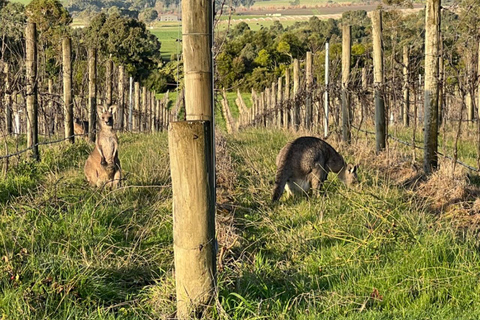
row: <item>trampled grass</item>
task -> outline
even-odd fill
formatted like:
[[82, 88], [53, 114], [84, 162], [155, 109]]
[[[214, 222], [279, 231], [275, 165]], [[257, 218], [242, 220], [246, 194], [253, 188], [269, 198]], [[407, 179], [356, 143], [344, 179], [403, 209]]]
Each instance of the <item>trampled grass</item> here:
[[[222, 222], [217, 227], [220, 247], [224, 252], [218, 274], [218, 298], [207, 318], [216, 319], [478, 319], [480, 315], [480, 259], [476, 226], [455, 225], [455, 209], [447, 217], [431, 210], [430, 202], [415, 190], [397, 185], [383, 172], [368, 164], [379, 160], [366, 158], [353, 159], [358, 153], [329, 140], [349, 161], [362, 163], [359, 173], [361, 184], [349, 190], [332, 173], [324, 185], [323, 192], [318, 198], [305, 196], [282, 200], [276, 206], [270, 203], [275, 171], [275, 157], [282, 146], [298, 135], [279, 130], [251, 129], [226, 138], [227, 159], [217, 159], [217, 163], [229, 161], [232, 172], [222, 172], [223, 178], [232, 180], [219, 202], [218, 222], [232, 217], [236, 240], [226, 240]], [[165, 133], [151, 135], [120, 133], [120, 158], [125, 175], [124, 188], [113, 191], [90, 189], [83, 176], [83, 164], [92, 146], [82, 140], [74, 145], [61, 144], [42, 148], [42, 162], [38, 164], [27, 161], [18, 163], [1, 183], [9, 186], [9, 192], [0, 191], [0, 313], [3, 319], [166, 319], [174, 315], [175, 299], [173, 264], [171, 193], [169, 176], [167, 137]]]

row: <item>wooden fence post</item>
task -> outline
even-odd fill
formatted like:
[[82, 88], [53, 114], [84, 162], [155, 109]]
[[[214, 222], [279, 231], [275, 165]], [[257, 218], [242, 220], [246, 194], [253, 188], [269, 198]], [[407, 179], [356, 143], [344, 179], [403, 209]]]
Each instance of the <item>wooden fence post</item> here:
[[117, 101], [118, 109], [118, 125], [117, 125], [120, 130], [124, 130], [124, 125], [125, 103], [125, 75], [124, 70], [125, 70], [123, 65], [118, 66], [118, 103]]
[[304, 125], [307, 130], [311, 130], [312, 124], [313, 107], [312, 98], [313, 74], [312, 70], [313, 62], [313, 57], [311, 52], [306, 52], [306, 65], [305, 70], [306, 81], [305, 104], [305, 114]]
[[382, 38], [382, 10], [377, 10], [372, 13], [373, 56], [374, 66], [374, 79], [375, 101], [375, 118], [376, 140], [376, 151], [378, 152], [384, 150], [386, 146], [385, 110], [384, 101], [384, 84]]
[[324, 135], [325, 139], [328, 136], [329, 128], [328, 129], [329, 121], [329, 44], [330, 43], [326, 42], [325, 53], [325, 83], [324, 104]]
[[294, 104], [292, 108], [292, 127], [294, 128], [294, 132], [299, 130], [299, 123], [301, 120], [299, 121], [299, 107], [297, 102], [298, 100], [297, 96], [300, 84], [300, 64], [298, 59], [294, 59], [293, 70], [294, 83], [293, 88], [293, 96]]
[[5, 79], [5, 94], [4, 98], [5, 108], [5, 124], [6, 134], [11, 135], [13, 131], [12, 122], [12, 113], [13, 115], [12, 108], [11, 88], [10, 81], [10, 71], [9, 64], [5, 63], [4, 67]]
[[409, 125], [410, 100], [410, 96], [409, 79], [410, 79], [409, 72], [409, 51], [407, 46], [403, 46], [403, 68], [404, 82], [403, 99], [404, 97], [403, 106], [403, 125], [406, 127], [410, 126]]
[[140, 83], [136, 81], [134, 85], [134, 126], [140, 133], [141, 129], [141, 119], [140, 100]]
[[56, 107], [53, 98], [54, 87], [52, 79], [48, 79], [48, 86], [49, 100], [47, 106], [48, 110], [49, 120], [47, 121], [46, 122], [48, 126], [47, 131], [49, 136], [54, 134], [57, 122], [58, 114], [57, 116]]
[[65, 138], [68, 138], [69, 143], [74, 143], [75, 139], [74, 135], [73, 112], [73, 106], [72, 83], [72, 63], [71, 54], [72, 50], [70, 37], [65, 37], [62, 42], [63, 62], [63, 77], [64, 111], [64, 128]]
[[96, 72], [97, 64], [97, 48], [90, 48], [88, 51], [88, 58], [89, 80], [89, 128], [88, 137], [91, 142], [95, 142], [96, 136], [97, 104], [97, 100], [96, 96], [97, 92], [97, 76]]
[[343, 141], [349, 143], [351, 142], [351, 129], [350, 131], [351, 124], [350, 95], [348, 91], [349, 89], [350, 74], [351, 54], [351, 26], [344, 24], [342, 27], [342, 96], [342, 139]]
[[37, 39], [36, 24], [28, 21], [26, 28], [25, 36], [26, 38], [26, 77], [27, 83], [26, 90], [27, 102], [26, 100], [27, 108], [27, 146], [32, 149], [32, 156], [36, 161], [40, 160], [38, 145], [38, 94], [37, 71]]
[[215, 150], [213, 116], [214, 101], [213, 92], [213, 61], [212, 57], [213, 35], [213, 25], [212, 0], [184, 0], [182, 4], [182, 31], [184, 70], [184, 88], [186, 122], [170, 123], [169, 136], [169, 143], [173, 197], [174, 255], [177, 304], [177, 318], [181, 320], [191, 319], [202, 313], [212, 303], [216, 285], [215, 194]]
[[145, 86], [142, 86], [141, 99], [141, 112], [140, 110], [142, 120], [140, 124], [140, 131], [146, 131], [147, 127], [147, 121], [148, 123], [147, 114], [147, 90]]
[[113, 75], [113, 67], [114, 69], [113, 61], [110, 57], [106, 62], [106, 68], [105, 73], [106, 81], [105, 100], [105, 104], [108, 108], [112, 103], [112, 99]]
[[283, 77], [279, 77], [277, 81], [277, 128], [281, 128], [283, 124], [283, 115], [285, 111], [284, 110], [283, 97], [282, 78]]
[[[290, 99], [290, 69], [286, 67], [285, 74], [285, 84], [284, 99], [286, 106], [291, 106]], [[284, 108], [284, 127], [287, 128], [291, 127], [293, 122], [292, 118], [293, 120], [291, 110], [288, 110], [288, 108]], [[289, 121], [289, 117], [290, 119], [290, 124]], [[289, 115], [290, 112], [290, 117]]]
[[275, 127], [277, 126], [277, 92], [276, 82], [272, 82], [271, 86], [270, 95], [271, 111], [272, 126]]
[[426, 174], [430, 174], [433, 170], [437, 168], [438, 162], [438, 156], [437, 152], [438, 146], [438, 86], [439, 64], [439, 35], [441, 20], [440, 7], [441, 0], [427, 0], [426, 5], [425, 30], [425, 69], [424, 112], [424, 122], [425, 126], [424, 135], [424, 170]]

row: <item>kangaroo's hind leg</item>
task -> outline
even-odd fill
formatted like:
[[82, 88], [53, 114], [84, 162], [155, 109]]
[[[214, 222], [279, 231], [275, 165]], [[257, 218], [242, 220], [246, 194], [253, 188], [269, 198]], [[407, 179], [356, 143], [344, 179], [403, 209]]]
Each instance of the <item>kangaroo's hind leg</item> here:
[[320, 165], [316, 165], [310, 174], [312, 193], [315, 195], [319, 195], [324, 181], [327, 179], [328, 172]]

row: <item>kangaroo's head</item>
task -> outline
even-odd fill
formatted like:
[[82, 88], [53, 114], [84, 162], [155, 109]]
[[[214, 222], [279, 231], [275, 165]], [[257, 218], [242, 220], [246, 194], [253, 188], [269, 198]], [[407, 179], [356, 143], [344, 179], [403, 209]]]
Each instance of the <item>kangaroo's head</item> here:
[[113, 115], [116, 111], [117, 107], [116, 105], [113, 105], [107, 108], [101, 105], [98, 105], [97, 110], [99, 118], [100, 127], [103, 129], [111, 129], [113, 126], [113, 122], [114, 118]]
[[352, 164], [348, 164], [339, 172], [338, 177], [348, 186], [350, 186], [358, 182], [357, 172], [358, 166]]

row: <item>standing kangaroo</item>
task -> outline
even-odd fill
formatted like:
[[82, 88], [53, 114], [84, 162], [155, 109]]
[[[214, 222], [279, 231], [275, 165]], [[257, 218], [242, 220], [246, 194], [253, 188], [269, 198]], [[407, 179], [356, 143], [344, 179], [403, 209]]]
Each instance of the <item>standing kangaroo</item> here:
[[105, 185], [113, 188], [120, 185], [121, 175], [121, 171], [120, 162], [118, 156], [118, 140], [113, 128], [113, 115], [116, 111], [116, 105], [113, 105], [108, 108], [103, 108], [100, 104], [97, 108], [99, 119], [100, 130], [97, 137], [95, 147], [94, 149], [87, 159], [85, 164], [84, 171], [87, 179], [90, 184], [94, 186], [101, 187]]
[[326, 142], [318, 138], [306, 136], [298, 138], [284, 146], [279, 153], [276, 159], [277, 170], [273, 195], [272, 202], [278, 201], [285, 188], [289, 195], [296, 193], [307, 192], [311, 189], [319, 191], [329, 172], [337, 173], [339, 177], [347, 186], [357, 181], [356, 166], [349, 164], [347, 165], [342, 156], [330, 145]]

